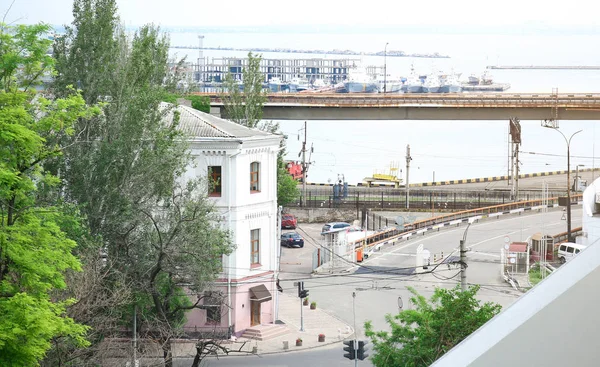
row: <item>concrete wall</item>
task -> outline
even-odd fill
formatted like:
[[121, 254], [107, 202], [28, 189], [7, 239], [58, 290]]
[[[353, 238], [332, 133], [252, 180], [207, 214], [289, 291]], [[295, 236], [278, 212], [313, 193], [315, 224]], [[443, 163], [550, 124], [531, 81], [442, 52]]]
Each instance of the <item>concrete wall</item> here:
[[354, 220], [358, 219], [356, 209], [340, 209], [318, 208], [285, 208], [284, 213], [295, 215], [299, 223], [323, 223], [339, 221], [348, 222], [352, 224]]

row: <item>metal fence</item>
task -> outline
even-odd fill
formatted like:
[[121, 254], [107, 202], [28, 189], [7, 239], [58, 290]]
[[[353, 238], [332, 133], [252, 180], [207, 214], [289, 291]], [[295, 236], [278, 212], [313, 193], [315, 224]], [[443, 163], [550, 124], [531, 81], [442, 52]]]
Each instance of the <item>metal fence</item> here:
[[[543, 192], [539, 190], [521, 190], [517, 199], [511, 200], [511, 193], [506, 191], [471, 191], [411, 189], [409, 193], [410, 198], [408, 207], [412, 209], [427, 210], [465, 210], [503, 204], [518, 201], [543, 199]], [[359, 210], [365, 208], [382, 210], [407, 208], [407, 196], [404, 189], [381, 189], [377, 190], [369, 189], [355, 189], [342, 194], [334, 193], [333, 189], [307, 189], [305, 207], [310, 208], [328, 208], [351, 209]], [[564, 191], [552, 191], [547, 193], [551, 197], [564, 195]], [[294, 206], [302, 207], [302, 195], [297, 201]]]

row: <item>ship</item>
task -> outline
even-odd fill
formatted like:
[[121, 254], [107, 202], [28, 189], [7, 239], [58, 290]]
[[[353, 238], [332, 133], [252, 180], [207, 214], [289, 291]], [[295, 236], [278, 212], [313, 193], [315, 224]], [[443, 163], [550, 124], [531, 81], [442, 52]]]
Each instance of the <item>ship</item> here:
[[441, 86], [439, 92], [442, 93], [459, 93], [463, 90], [461, 83], [460, 83], [458, 75], [454, 74], [449, 74], [451, 75], [446, 75], [441, 78]]
[[310, 85], [307, 79], [305, 78], [301, 78], [295, 77], [290, 81], [289, 86], [289, 91], [293, 93], [296, 92], [301, 92], [310, 89]]
[[281, 80], [282, 79], [278, 77], [274, 77], [270, 79], [269, 78], [268, 87], [271, 92], [281, 92], [287, 89], [288, 85]]
[[347, 93], [374, 93], [378, 92], [378, 84], [376, 80], [367, 74], [366, 69], [362, 67], [355, 67], [350, 70], [348, 78], [343, 83], [345, 89]]
[[438, 75], [432, 74], [426, 78], [422, 88], [423, 88], [423, 93], [439, 93], [441, 88], [441, 83]]

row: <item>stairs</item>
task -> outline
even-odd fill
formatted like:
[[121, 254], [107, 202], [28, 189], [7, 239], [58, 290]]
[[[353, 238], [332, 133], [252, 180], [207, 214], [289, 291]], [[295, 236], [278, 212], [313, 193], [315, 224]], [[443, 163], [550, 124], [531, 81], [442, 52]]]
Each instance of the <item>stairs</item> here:
[[284, 325], [279, 325], [270, 324], [266, 325], [257, 325], [249, 328], [245, 330], [241, 337], [246, 339], [253, 340], [257, 340], [261, 341], [266, 340], [289, 333], [290, 330]]

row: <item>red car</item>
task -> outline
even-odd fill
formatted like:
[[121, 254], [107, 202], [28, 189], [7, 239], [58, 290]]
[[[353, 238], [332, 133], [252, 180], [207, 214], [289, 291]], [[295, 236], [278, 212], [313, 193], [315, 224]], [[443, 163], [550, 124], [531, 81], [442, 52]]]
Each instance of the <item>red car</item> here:
[[283, 216], [282, 214], [281, 227], [284, 228], [295, 229], [297, 226], [297, 220], [294, 215], [288, 214], [284, 214]]

